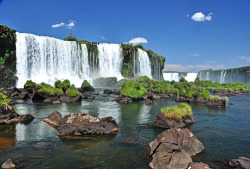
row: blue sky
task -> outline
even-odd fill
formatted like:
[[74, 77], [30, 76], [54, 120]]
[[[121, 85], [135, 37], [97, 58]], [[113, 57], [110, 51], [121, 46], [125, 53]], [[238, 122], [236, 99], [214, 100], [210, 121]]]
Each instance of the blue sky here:
[[30, 33], [39, 35], [50, 36], [62, 39], [70, 33], [76, 35], [77, 39], [83, 39], [95, 42], [120, 43], [129, 42], [132, 38], [142, 37], [136, 40], [141, 41], [146, 49], [151, 49], [162, 56], [166, 57], [166, 70], [190, 71], [194, 71], [211, 68], [216, 69], [237, 67], [250, 65], [250, 0], [145, 0], [51, 0], [0, 0], [0, 24], [4, 24], [20, 32]]

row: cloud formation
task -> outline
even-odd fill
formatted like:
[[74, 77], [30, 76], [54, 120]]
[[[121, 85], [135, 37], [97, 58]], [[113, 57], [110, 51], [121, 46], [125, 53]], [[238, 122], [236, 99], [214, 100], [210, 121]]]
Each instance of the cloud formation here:
[[239, 57], [240, 59], [246, 61], [246, 62], [250, 62], [250, 57], [240, 56]]
[[68, 24], [63, 23], [65, 22], [60, 22], [62, 23], [52, 25], [52, 28], [55, 28], [64, 27], [68, 29], [73, 29], [73, 28], [75, 25], [75, 21], [71, 20], [70, 19]]
[[171, 64], [166, 64], [164, 70], [171, 71], [178, 71], [183, 72], [181, 71], [187, 72], [185, 71], [190, 72], [196, 72], [200, 70], [213, 69], [223, 69], [226, 67], [223, 65], [217, 65], [213, 66], [209, 65], [187, 65]]
[[201, 12], [198, 12], [194, 14], [191, 18], [195, 21], [199, 22], [210, 21], [212, 20], [212, 17], [213, 13], [209, 13], [207, 16], [205, 15]]
[[134, 44], [148, 43], [147, 39], [142, 37], [136, 37], [138, 38], [133, 38], [128, 42]]

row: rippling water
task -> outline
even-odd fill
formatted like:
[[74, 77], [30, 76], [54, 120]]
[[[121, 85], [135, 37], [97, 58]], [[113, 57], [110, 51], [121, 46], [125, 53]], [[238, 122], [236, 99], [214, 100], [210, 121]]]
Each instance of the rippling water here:
[[[147, 168], [150, 161], [148, 154], [148, 144], [164, 129], [155, 129], [150, 126], [159, 112], [161, 108], [178, 104], [172, 99], [167, 99], [155, 100], [152, 105], [146, 105], [141, 102], [126, 105], [118, 104], [113, 98], [107, 97], [103, 97], [100, 95], [91, 103], [83, 101], [76, 103], [49, 104], [39, 103], [16, 104], [16, 107], [21, 114], [32, 113], [36, 119], [27, 125], [19, 124], [15, 126], [0, 126], [0, 164], [4, 163], [8, 158], [18, 162], [24, 168], [123, 168]], [[207, 163], [214, 168], [223, 166], [222, 161], [243, 156], [250, 157], [250, 105], [249, 107], [250, 96], [239, 96], [231, 97], [229, 101], [235, 103], [229, 108], [224, 109], [209, 107], [204, 105], [192, 104], [195, 118], [197, 122], [188, 127], [198, 138], [204, 145], [205, 151], [193, 159]], [[120, 130], [116, 136], [110, 136], [86, 137], [79, 140], [72, 140], [68, 139], [60, 140], [57, 136], [57, 130], [42, 121], [48, 115], [57, 109], [63, 116], [72, 113], [85, 112], [93, 116], [101, 117], [111, 116], [117, 120]]]

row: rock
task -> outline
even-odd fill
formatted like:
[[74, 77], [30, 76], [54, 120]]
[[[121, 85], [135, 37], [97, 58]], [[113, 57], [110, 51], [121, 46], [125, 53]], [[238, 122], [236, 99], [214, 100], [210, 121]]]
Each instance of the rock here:
[[19, 120], [19, 114], [17, 114], [15, 110], [13, 109], [15, 108], [10, 107], [0, 106], [0, 124], [10, 124], [17, 123]]
[[30, 114], [26, 114], [24, 115], [20, 115], [19, 118], [19, 122], [22, 123], [28, 123], [32, 121], [33, 121], [34, 117], [34, 116]]
[[12, 161], [13, 160], [9, 159], [0, 167], [3, 169], [14, 169], [15, 167], [15, 166]]
[[108, 89], [105, 89], [104, 92], [106, 94], [113, 94], [113, 91]]
[[46, 99], [43, 101], [46, 103], [51, 103], [55, 101], [59, 100], [59, 97], [50, 97]]
[[28, 92], [24, 91], [22, 91], [19, 95], [19, 99], [28, 99], [29, 97]]
[[12, 98], [18, 97], [19, 95], [20, 94], [16, 91], [14, 91], [11, 95]]
[[120, 95], [120, 90], [119, 89], [115, 89], [113, 93], [116, 95]]
[[245, 157], [240, 157], [237, 159], [233, 159], [229, 161], [229, 166], [234, 168], [241, 169], [250, 169], [250, 159], [249, 159]]
[[78, 95], [74, 97], [68, 96], [60, 96], [60, 101], [63, 102], [74, 102], [81, 101], [82, 100], [82, 96]]
[[152, 104], [153, 102], [149, 99], [147, 99], [147, 101], [146, 99], [144, 103], [147, 104]]
[[201, 162], [200, 163], [196, 162], [192, 162], [191, 164], [190, 162], [188, 169], [211, 169], [208, 165]]
[[166, 117], [164, 113], [159, 113], [156, 118], [153, 124], [154, 127], [167, 128], [165, 129], [176, 128], [182, 128], [186, 126], [187, 125], [192, 124], [196, 121], [195, 120], [193, 115], [187, 116], [181, 119], [173, 119]]
[[95, 95], [99, 95], [99, 92], [94, 92], [91, 94]]
[[51, 125], [56, 127], [60, 125], [60, 123], [62, 120], [62, 116], [61, 115], [58, 111], [54, 111], [54, 112], [48, 115], [43, 121], [50, 124]]
[[45, 149], [53, 147], [52, 146], [52, 144], [48, 142], [39, 142], [37, 143], [33, 146], [37, 149]]
[[147, 95], [143, 95], [141, 98], [141, 100], [147, 100], [148, 99]]
[[132, 103], [134, 101], [129, 97], [124, 97], [118, 102], [124, 104]]
[[91, 86], [88, 87], [84, 87], [80, 89], [84, 92], [92, 92], [96, 90]]
[[234, 103], [227, 103], [230, 105], [234, 105]]
[[96, 117], [91, 116], [83, 112], [81, 112], [77, 114], [71, 114], [64, 117], [61, 122], [59, 127], [58, 128], [58, 135], [61, 136], [75, 136], [90, 135], [109, 134], [116, 134], [118, 131], [118, 127], [116, 121], [111, 117], [107, 117], [100, 119]]
[[37, 88], [33, 88], [32, 99], [33, 100], [44, 100], [50, 97], [54, 97], [52, 96], [51, 95], [46, 93], [38, 92], [39, 89]]
[[156, 95], [155, 93], [153, 96], [153, 99], [160, 99], [160, 96]]
[[87, 98], [91, 96], [91, 93], [89, 92], [84, 92], [82, 95], [83, 100], [84, 99], [89, 99]]
[[181, 168], [186, 169], [188, 166], [192, 161], [191, 156], [193, 156], [203, 151], [204, 149], [203, 145], [188, 129], [171, 129], [163, 132], [159, 134], [155, 140], [149, 144], [151, 150], [150, 151], [150, 155], [153, 158], [151, 164], [150, 162], [150, 167], [153, 168], [157, 169], [164, 168], [170, 168], [168, 169], [175, 168]]
[[61, 103], [60, 100], [56, 100], [56, 101], [51, 102], [54, 104], [60, 104]]
[[89, 96], [88, 99], [93, 100], [96, 98], [93, 96]]

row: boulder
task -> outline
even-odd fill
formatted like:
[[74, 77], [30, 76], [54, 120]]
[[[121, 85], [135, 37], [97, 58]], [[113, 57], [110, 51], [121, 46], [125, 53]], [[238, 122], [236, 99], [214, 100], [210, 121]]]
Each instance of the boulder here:
[[0, 167], [3, 169], [14, 169], [16, 167], [13, 163], [11, 159], [9, 159]]
[[144, 103], [149, 105], [150, 104], [154, 103], [149, 99], [147, 99], [147, 101], [146, 99]]
[[19, 95], [19, 99], [28, 99], [29, 97], [28, 92], [26, 91], [22, 91]]
[[15, 110], [14, 109], [14, 108], [8, 106], [4, 107], [6, 106], [0, 106], [0, 124], [8, 124], [17, 123], [19, 120], [19, 114], [17, 114]]
[[115, 89], [113, 93], [116, 95], [120, 95], [120, 90], [119, 89]]
[[193, 115], [187, 116], [181, 119], [173, 119], [166, 117], [164, 113], [159, 113], [156, 118], [153, 124], [154, 127], [164, 128], [168, 129], [173, 128], [182, 128], [186, 126], [187, 125], [192, 124], [196, 121], [195, 120]]
[[[122, 97], [122, 99], [118, 102], [124, 104], [132, 103], [134, 101], [129, 97]], [[117, 99], [118, 100], [121, 98]]]
[[91, 86], [87, 87], [82, 87], [81, 90], [83, 92], [94, 92], [96, 90]]
[[113, 91], [109, 89], [105, 89], [104, 92], [106, 94], [113, 94]]
[[36, 88], [33, 88], [32, 99], [33, 100], [44, 100], [50, 97], [54, 97], [49, 94], [45, 93], [44, 93], [37, 91], [40, 89]]
[[230, 105], [234, 105], [234, 103], [227, 103]]
[[51, 103], [55, 101], [59, 100], [59, 97], [50, 97], [46, 99], [43, 101], [46, 103]]
[[192, 162], [191, 164], [190, 162], [188, 169], [211, 169], [208, 165], [201, 162], [200, 163], [196, 162]]
[[60, 104], [61, 103], [60, 100], [56, 100], [56, 101], [51, 102], [54, 104]]
[[91, 94], [95, 95], [99, 95], [99, 92], [94, 92]]
[[147, 100], [148, 99], [147, 95], [143, 95], [141, 98], [141, 100]]
[[61, 122], [59, 127], [58, 128], [58, 135], [61, 136], [75, 136], [90, 135], [109, 134], [116, 134], [118, 131], [118, 127], [116, 121], [111, 117], [107, 117], [100, 119], [96, 117], [91, 116], [83, 112], [81, 112], [77, 114], [71, 114], [64, 117]]
[[194, 134], [187, 129], [175, 129], [171, 128], [173, 129], [167, 130], [159, 134], [156, 139], [149, 144], [150, 148], [150, 155], [153, 158], [151, 164], [150, 162], [150, 166], [151, 168], [160, 169], [168, 169], [177, 168], [184, 169], [188, 168], [188, 165], [193, 162], [192, 161], [191, 156], [193, 156], [203, 151], [204, 149], [203, 144], [198, 140]]
[[240, 157], [237, 159], [233, 159], [229, 161], [230, 168], [231, 167], [239, 169], [250, 169], [250, 159], [249, 159], [245, 157]]
[[74, 102], [81, 101], [82, 100], [82, 96], [80, 95], [78, 95], [74, 97], [68, 96], [60, 96], [60, 101], [63, 102]]
[[48, 115], [43, 121], [50, 124], [51, 125], [56, 127], [59, 126], [62, 119], [62, 118], [61, 114], [57, 111], [54, 111], [54, 112]]
[[162, 98], [158, 95], [154, 94], [153, 97], [153, 99], [159, 99]]
[[24, 115], [20, 115], [19, 118], [19, 122], [22, 123], [28, 123], [32, 121], [33, 121], [34, 117], [34, 116], [30, 114], [26, 114]]

